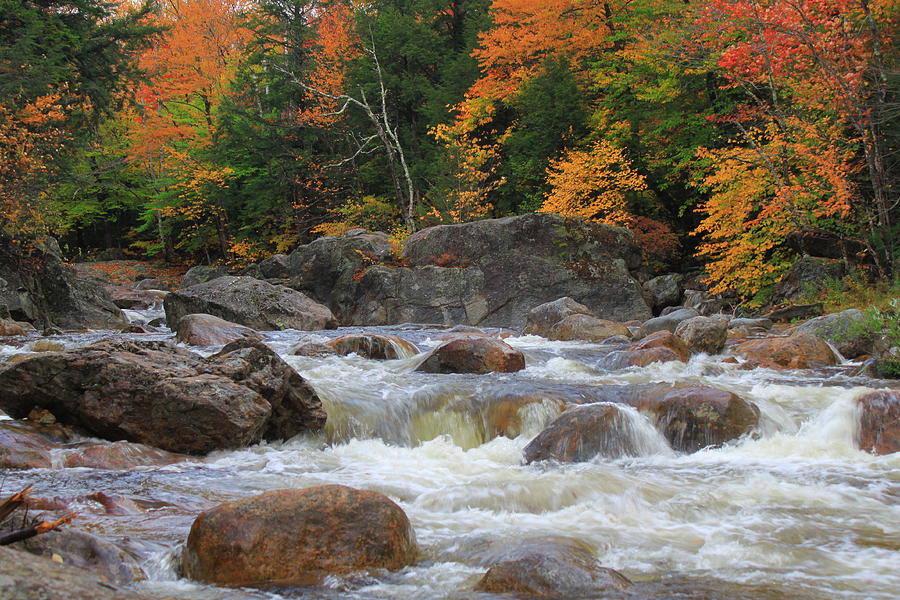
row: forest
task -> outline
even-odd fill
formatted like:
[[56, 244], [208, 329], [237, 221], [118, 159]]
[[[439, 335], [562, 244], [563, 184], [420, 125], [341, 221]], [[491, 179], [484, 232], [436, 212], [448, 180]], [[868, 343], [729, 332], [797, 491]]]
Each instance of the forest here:
[[897, 173], [900, 132], [897, 47], [900, 5], [890, 0], [206, 0], [0, 0], [0, 226], [20, 239], [53, 234], [70, 258], [107, 256], [246, 265], [314, 238], [360, 227], [389, 232], [397, 243], [424, 226], [541, 211], [623, 226], [635, 233], [651, 269], [661, 271], [702, 264], [714, 291], [750, 299], [763, 295], [803, 253], [842, 259], [874, 279], [893, 280], [900, 256]]

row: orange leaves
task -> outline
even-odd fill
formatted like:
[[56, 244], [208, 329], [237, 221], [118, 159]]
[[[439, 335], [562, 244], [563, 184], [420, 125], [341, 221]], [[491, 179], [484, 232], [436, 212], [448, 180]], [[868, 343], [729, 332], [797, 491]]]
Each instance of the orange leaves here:
[[643, 177], [633, 169], [623, 150], [606, 141], [596, 142], [589, 150], [570, 150], [559, 160], [551, 162], [548, 172], [548, 181], [552, 187], [540, 211], [560, 214], [564, 216], [577, 217], [613, 224], [626, 224], [628, 219], [628, 193], [644, 191], [648, 187]]

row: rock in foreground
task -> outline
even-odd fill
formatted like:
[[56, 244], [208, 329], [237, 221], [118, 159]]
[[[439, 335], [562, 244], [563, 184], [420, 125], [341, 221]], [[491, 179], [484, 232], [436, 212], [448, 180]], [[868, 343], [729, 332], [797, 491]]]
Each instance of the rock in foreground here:
[[186, 576], [199, 581], [226, 586], [283, 586], [316, 584], [329, 574], [344, 574], [363, 569], [380, 568], [396, 570], [414, 562], [416, 553], [415, 534], [403, 510], [383, 494], [336, 485], [327, 485], [300, 490], [275, 490], [243, 500], [227, 503], [200, 514], [192, 526], [183, 557], [183, 569]]
[[15, 418], [23, 418], [35, 407], [47, 408], [60, 422], [76, 425], [104, 439], [139, 442], [174, 452], [201, 454], [217, 449], [241, 447], [267, 439], [283, 439], [324, 426], [325, 413], [313, 389], [273, 351], [257, 341], [241, 340], [226, 346], [221, 352], [206, 359], [166, 342], [106, 341], [75, 350], [34, 356], [0, 370], [0, 407]]
[[337, 323], [331, 311], [325, 306], [292, 289], [249, 277], [222, 276], [215, 279], [170, 293], [166, 297], [164, 303], [167, 322], [177, 324], [181, 318], [188, 314], [201, 313], [208, 314], [258, 330], [281, 330], [285, 329], [314, 330], [336, 328]]

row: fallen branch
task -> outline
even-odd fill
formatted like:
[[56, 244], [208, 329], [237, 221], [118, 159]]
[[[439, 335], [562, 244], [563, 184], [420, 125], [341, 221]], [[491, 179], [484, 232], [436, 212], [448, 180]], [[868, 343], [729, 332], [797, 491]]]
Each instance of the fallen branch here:
[[28, 494], [32, 488], [32, 484], [29, 484], [28, 486], [19, 492], [14, 494], [5, 500], [0, 505], [0, 523], [4, 520], [13, 512], [25, 503]]
[[49, 532], [64, 524], [69, 523], [75, 516], [73, 513], [55, 521], [44, 521], [29, 527], [0, 535], [0, 546], [4, 546]]

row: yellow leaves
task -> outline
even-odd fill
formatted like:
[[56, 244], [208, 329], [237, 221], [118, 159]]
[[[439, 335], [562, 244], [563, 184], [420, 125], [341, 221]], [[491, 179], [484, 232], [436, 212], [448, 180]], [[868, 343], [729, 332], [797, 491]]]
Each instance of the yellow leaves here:
[[596, 143], [588, 150], [570, 150], [561, 159], [551, 162], [548, 172], [548, 182], [552, 187], [539, 211], [622, 225], [628, 222], [628, 193], [647, 190], [646, 181], [631, 165], [623, 150], [604, 140]]

